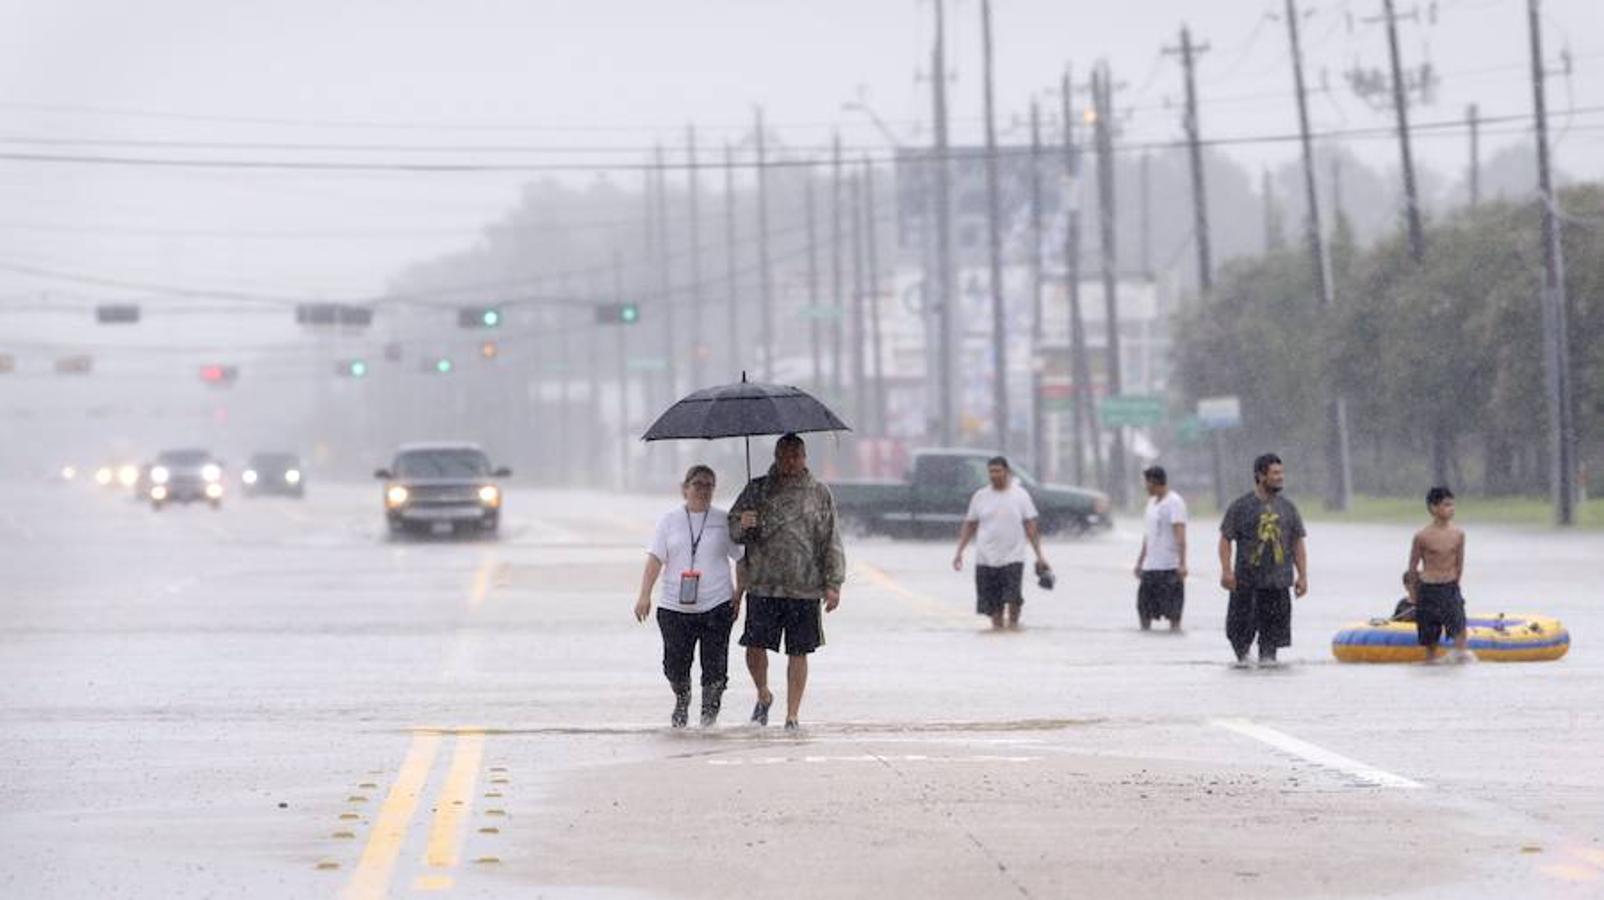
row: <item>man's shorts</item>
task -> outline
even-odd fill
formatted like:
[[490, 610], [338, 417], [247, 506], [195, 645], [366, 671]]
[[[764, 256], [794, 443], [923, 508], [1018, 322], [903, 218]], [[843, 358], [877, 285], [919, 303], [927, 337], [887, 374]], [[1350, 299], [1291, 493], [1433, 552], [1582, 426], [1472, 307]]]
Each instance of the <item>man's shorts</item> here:
[[762, 647], [770, 651], [780, 652], [783, 640], [785, 655], [793, 656], [810, 654], [825, 643], [822, 604], [822, 600], [753, 596], [747, 598], [746, 624], [739, 644], [748, 647]]
[[1022, 590], [1023, 562], [996, 567], [975, 565], [975, 576], [977, 603], [977, 612], [982, 615], [992, 616], [1002, 612], [1005, 604], [1023, 604]]
[[1185, 587], [1178, 570], [1148, 570], [1142, 572], [1138, 590], [1137, 605], [1140, 618], [1147, 620], [1166, 619], [1176, 623], [1181, 620], [1184, 607]]
[[1436, 646], [1443, 638], [1456, 639], [1466, 630], [1464, 603], [1458, 584], [1454, 583], [1421, 583], [1419, 591], [1419, 597], [1416, 612], [1417, 637], [1420, 645], [1428, 647]]

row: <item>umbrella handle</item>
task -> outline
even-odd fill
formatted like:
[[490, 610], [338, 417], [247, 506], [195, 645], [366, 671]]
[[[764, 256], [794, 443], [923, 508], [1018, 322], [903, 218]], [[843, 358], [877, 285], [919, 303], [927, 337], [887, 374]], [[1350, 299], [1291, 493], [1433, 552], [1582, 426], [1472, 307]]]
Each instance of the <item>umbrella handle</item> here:
[[750, 448], [750, 436], [745, 436], [746, 475], [748, 483], [752, 480], [751, 471]]

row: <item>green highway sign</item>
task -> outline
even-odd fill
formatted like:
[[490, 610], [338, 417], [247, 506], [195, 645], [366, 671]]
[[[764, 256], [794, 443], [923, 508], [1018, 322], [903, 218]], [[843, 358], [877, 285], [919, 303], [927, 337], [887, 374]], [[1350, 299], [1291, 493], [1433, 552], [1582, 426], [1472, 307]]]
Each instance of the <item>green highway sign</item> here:
[[1165, 398], [1159, 395], [1117, 395], [1104, 398], [1099, 407], [1100, 417], [1103, 425], [1111, 427], [1146, 427], [1160, 424], [1165, 420], [1166, 406]]

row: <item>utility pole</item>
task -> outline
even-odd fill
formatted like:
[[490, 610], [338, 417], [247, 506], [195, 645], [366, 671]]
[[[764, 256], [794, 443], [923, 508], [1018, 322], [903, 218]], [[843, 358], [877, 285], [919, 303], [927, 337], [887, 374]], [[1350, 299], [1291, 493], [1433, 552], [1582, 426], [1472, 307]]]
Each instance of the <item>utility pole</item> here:
[[[1335, 301], [1321, 224], [1303, 69], [1303, 59], [1299, 33], [1299, 15], [1295, 0], [1285, 0], [1293, 64], [1294, 84], [1298, 108], [1307, 209], [1306, 231], [1322, 309], [1329, 311]], [[1336, 511], [1347, 511], [1351, 500], [1350, 472], [1345, 402], [1338, 388], [1332, 386], [1328, 409], [1327, 447], [1328, 479], [1327, 507]]]
[[1550, 489], [1556, 523], [1562, 526], [1573, 526], [1575, 497], [1574, 430], [1570, 392], [1570, 370], [1568, 340], [1568, 305], [1564, 280], [1564, 266], [1561, 224], [1557, 214], [1558, 200], [1553, 191], [1546, 111], [1546, 66], [1542, 51], [1540, 0], [1527, 0], [1538, 163], [1538, 189], [1542, 205], [1542, 231], [1544, 262], [1544, 287], [1542, 296], [1545, 375], [1549, 417]]
[[761, 306], [761, 342], [763, 359], [764, 382], [773, 382], [776, 350], [774, 327], [774, 308], [771, 263], [769, 248], [769, 229], [767, 195], [767, 162], [765, 148], [765, 129], [762, 108], [755, 110], [755, 135], [757, 183], [758, 235]]
[[1392, 79], [1392, 92], [1400, 144], [1401, 161], [1406, 203], [1407, 231], [1411, 257], [1417, 264], [1424, 259], [1425, 245], [1412, 152], [1408, 113], [1407, 87], [1403, 76], [1396, 24], [1395, 0], [1383, 0], [1388, 37]]
[[993, 423], [995, 447], [999, 453], [1006, 454], [1009, 449], [1009, 412], [1007, 344], [1007, 320], [1002, 268], [1000, 192], [995, 124], [993, 77], [993, 44], [990, 0], [981, 0], [982, 23], [984, 111], [985, 121], [989, 275], [992, 319], [993, 392]]
[[1030, 392], [1032, 452], [1032, 468], [1038, 478], [1047, 478], [1048, 443], [1041, 387], [1044, 363], [1042, 346], [1044, 337], [1043, 308], [1044, 264], [1042, 246], [1044, 234], [1042, 193], [1040, 175], [1042, 150], [1039, 103], [1033, 98], [1030, 111], [1029, 231], [1030, 235], [1029, 261], [1031, 273], [1032, 318], [1031, 323]]
[[853, 400], [853, 413], [860, 426], [868, 421], [868, 390], [865, 355], [867, 330], [864, 306], [864, 261], [861, 216], [862, 201], [860, 179], [856, 174], [848, 178], [851, 255], [851, 275], [852, 279], [850, 353]]
[[[640, 279], [641, 298], [648, 301], [648, 307], [653, 310], [653, 314], [666, 313], [658, 308], [658, 299], [667, 300], [666, 296], [654, 282], [652, 274], [657, 267], [658, 239], [657, 217], [659, 213], [657, 208], [655, 187], [656, 169], [655, 164], [644, 170], [643, 197], [645, 210], [644, 221], [644, 252], [641, 258]], [[660, 382], [654, 387], [643, 381], [643, 399], [648, 404], [652, 403], [654, 395], [660, 397]]]
[[728, 356], [730, 367], [723, 380], [732, 380], [742, 367], [740, 315], [741, 304], [738, 279], [737, 224], [737, 198], [735, 180], [734, 150], [727, 141], [724, 146], [726, 267], [728, 310]]
[[1150, 154], [1144, 152], [1139, 159], [1140, 228], [1139, 261], [1139, 271], [1151, 280], [1153, 272], [1151, 260], [1152, 231], [1151, 212], [1151, 189]]
[[677, 380], [679, 347], [677, 343], [675, 301], [673, 287], [673, 263], [669, 242], [667, 181], [663, 147], [659, 144], [656, 148], [656, 167], [657, 220], [658, 274], [664, 321], [664, 347], [665, 363], [664, 382], [667, 393], [667, 402], [672, 403], [680, 396]]
[[1086, 447], [1091, 442], [1094, 470], [1094, 484], [1104, 484], [1100, 441], [1097, 437], [1091, 406], [1093, 398], [1080, 291], [1082, 244], [1081, 238], [1083, 185], [1079, 152], [1074, 139], [1075, 113], [1073, 99], [1074, 88], [1071, 71], [1066, 67], [1061, 86], [1063, 129], [1064, 171], [1067, 184], [1065, 263], [1066, 291], [1069, 303], [1073, 438], [1072, 457], [1074, 480], [1077, 485], [1087, 484]]
[[843, 218], [844, 208], [843, 202], [844, 180], [841, 144], [838, 132], [833, 139], [831, 162], [831, 212], [832, 216], [831, 247], [832, 292], [831, 321], [831, 398], [838, 403], [844, 399], [844, 365], [841, 327], [846, 313], [844, 294], [845, 264], [845, 235]]
[[1186, 110], [1183, 124], [1187, 138], [1193, 197], [1194, 239], [1197, 255], [1199, 295], [1205, 297], [1211, 293], [1213, 285], [1210, 232], [1206, 194], [1206, 182], [1203, 163], [1195, 75], [1196, 57], [1209, 49], [1208, 43], [1193, 44], [1188, 27], [1182, 26], [1178, 48], [1165, 48], [1165, 54], [1179, 54], [1183, 67]]
[[691, 391], [705, 386], [704, 359], [706, 337], [703, 328], [704, 315], [702, 289], [702, 249], [700, 241], [700, 218], [698, 166], [695, 128], [691, 124], [687, 129], [687, 184], [689, 259], [689, 280], [688, 289], [691, 325], [689, 330], [692, 340], [689, 346], [690, 351]]
[[939, 344], [937, 355], [938, 400], [937, 441], [941, 446], [952, 446], [955, 441], [954, 424], [956, 420], [955, 384], [953, 368], [955, 353], [954, 338], [955, 300], [951, 221], [951, 196], [946, 89], [947, 70], [945, 53], [944, 0], [935, 0], [936, 34], [932, 55], [933, 115], [933, 161], [935, 168], [936, 286]]
[[1470, 207], [1473, 209], [1480, 205], [1480, 124], [1479, 107], [1473, 103], [1467, 107], [1467, 121], [1470, 143], [1470, 160], [1468, 176], [1469, 200]]
[[586, 336], [587, 406], [592, 414], [586, 416], [586, 460], [592, 486], [602, 487], [603, 477], [600, 471], [604, 458], [602, 448], [604, 438], [601, 414], [602, 405], [601, 370], [602, 363], [601, 328], [594, 320], [593, 304], [605, 294], [602, 288], [602, 269], [591, 267], [586, 290], [587, 295], [580, 321]]
[[[1107, 342], [1107, 390], [1111, 397], [1123, 393], [1118, 306], [1118, 267], [1113, 147], [1112, 138], [1113, 117], [1111, 73], [1107, 61], [1102, 61], [1093, 71], [1093, 88], [1095, 110], [1095, 139], [1097, 150], [1102, 285], [1104, 290]], [[1111, 429], [1112, 439], [1105, 487], [1117, 507], [1125, 508], [1129, 495], [1126, 473], [1126, 455], [1123, 428], [1116, 426]]]
[[1285, 238], [1279, 205], [1276, 201], [1273, 181], [1269, 169], [1261, 169], [1261, 196], [1263, 205], [1264, 237], [1264, 253], [1268, 255], [1282, 250], [1285, 246]]
[[[619, 467], [621, 486], [625, 491], [629, 488], [630, 452], [629, 381], [627, 327], [617, 326], [613, 328], [616, 338], [619, 431], [618, 442], [620, 456]], [[625, 303], [624, 280], [624, 265], [621, 252], [615, 249], [612, 264], [612, 274], [614, 302]]]
[[873, 417], [870, 432], [879, 438], [887, 435], [887, 399], [883, 365], [884, 364], [878, 246], [878, 218], [874, 184], [875, 180], [873, 167], [866, 154], [862, 160], [866, 246], [866, 285], [868, 302], [873, 390]]
[[807, 283], [812, 382], [815, 391], [821, 391], [824, 384], [822, 355], [821, 314], [818, 277], [817, 216], [813, 171], [811, 167], [804, 171], [804, 201], [807, 253]]

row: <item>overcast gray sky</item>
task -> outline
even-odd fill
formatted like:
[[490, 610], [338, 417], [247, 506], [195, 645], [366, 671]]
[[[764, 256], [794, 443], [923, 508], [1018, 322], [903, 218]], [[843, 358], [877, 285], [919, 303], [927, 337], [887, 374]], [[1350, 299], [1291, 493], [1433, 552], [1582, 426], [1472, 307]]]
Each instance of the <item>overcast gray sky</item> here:
[[[903, 140], [925, 142], [929, 103], [925, 71], [934, 15], [929, 0], [591, 0], [585, 3], [500, 0], [275, 0], [271, 2], [0, 0], [0, 153], [202, 159], [632, 161], [655, 140], [679, 141], [686, 122], [697, 122], [710, 146], [746, 131], [754, 103], [764, 105], [776, 130], [793, 146], [821, 143], [838, 127], [852, 143], [873, 146], [883, 141], [863, 116], [840, 109], [860, 91]], [[531, 173], [329, 173], [110, 166], [0, 159], [0, 297], [132, 295], [56, 276], [294, 295], [361, 296], [378, 290], [404, 264], [466, 245], [480, 225], [508, 208]], [[1055, 82], [1067, 61], [1084, 68], [1105, 56], [1123, 82], [1127, 140], [1167, 140], [1178, 136], [1179, 66], [1159, 54], [1188, 15], [1196, 38], [1212, 45], [1200, 68], [1204, 131], [1213, 137], [1285, 134], [1295, 128], [1285, 22], [1266, 18], [1283, 0], [1127, 0], [1117, 3], [996, 0], [998, 102], [1010, 119]], [[1432, 62], [1443, 78], [1435, 104], [1413, 110], [1418, 122], [1458, 119], [1472, 100], [1490, 117], [1530, 113], [1525, 0], [1438, 0], [1402, 27], [1406, 63]], [[1604, 175], [1599, 108], [1604, 106], [1604, 37], [1597, 0], [1546, 0], [1545, 40], [1556, 65], [1568, 47], [1575, 72], [1550, 85], [1561, 167], [1584, 176]], [[1379, 12], [1381, 0], [1304, 2], [1311, 84], [1327, 73], [1332, 90], [1313, 101], [1316, 129], [1385, 126], [1390, 119], [1351, 94], [1341, 76], [1346, 67], [1386, 63], [1384, 31], [1362, 20]], [[950, 5], [957, 138], [979, 136], [979, 0]], [[1421, 160], [1457, 180], [1466, 162], [1466, 139], [1458, 133], [1420, 139]], [[1276, 143], [1230, 150], [1255, 165], [1294, 158], [1296, 144]], [[1368, 159], [1392, 166], [1396, 145], [1383, 136], [1353, 142]], [[1486, 151], [1529, 138], [1517, 125], [1488, 127]], [[254, 145], [230, 151], [189, 146], [197, 141]], [[93, 143], [100, 141], [178, 142], [175, 147]], [[470, 149], [487, 145], [536, 148], [520, 153]], [[355, 143], [385, 147], [361, 153], [338, 149]], [[282, 144], [322, 144], [326, 149], [289, 151]]]

